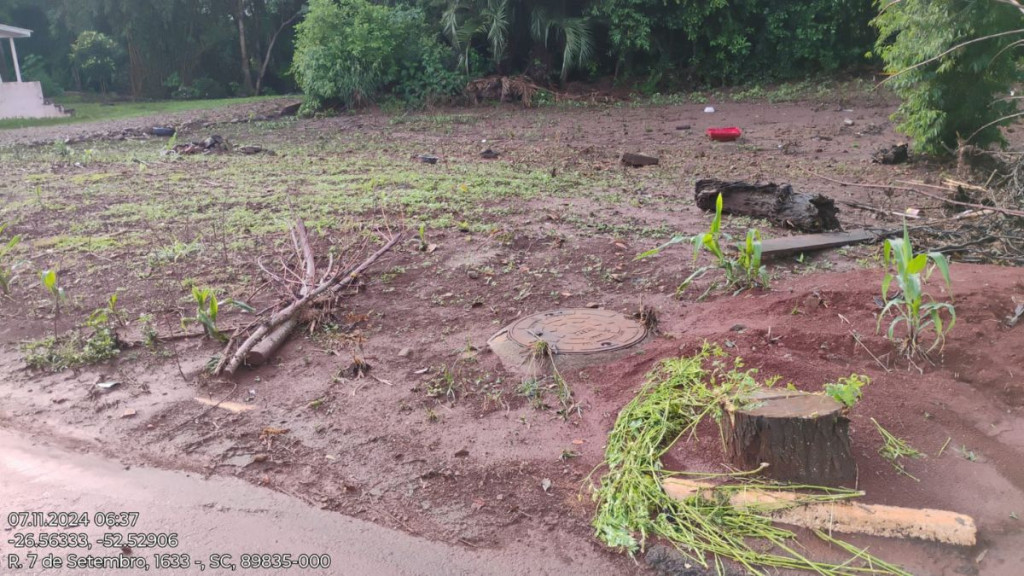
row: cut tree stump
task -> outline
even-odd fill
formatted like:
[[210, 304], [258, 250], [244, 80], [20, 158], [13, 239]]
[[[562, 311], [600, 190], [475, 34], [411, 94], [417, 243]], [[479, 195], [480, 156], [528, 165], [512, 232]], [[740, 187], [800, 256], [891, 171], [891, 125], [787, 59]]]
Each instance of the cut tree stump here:
[[[807, 495], [794, 492], [751, 488], [729, 493], [729, 504], [737, 508], [750, 508], [780, 523], [832, 532], [864, 534], [887, 537], [924, 539], [962, 546], [974, 546], [976, 542], [976, 527], [973, 519], [965, 515], [943, 510], [907, 508], [862, 503], [850, 500], [840, 500], [833, 502], [806, 502]], [[715, 484], [678, 478], [668, 478], [663, 481], [664, 492], [674, 499], [683, 500], [699, 495], [719, 502]]]
[[734, 466], [744, 470], [756, 469], [763, 463], [769, 464], [763, 473], [770, 478], [781, 481], [823, 486], [854, 486], [857, 476], [856, 465], [851, 453], [849, 434], [849, 421], [843, 414], [843, 405], [827, 396], [790, 390], [764, 390], [756, 393], [743, 403], [747, 407], [727, 406], [724, 421], [725, 446], [728, 457]]
[[636, 167], [640, 167], [659, 164], [659, 159], [656, 157], [635, 153], [623, 152], [620, 158], [620, 161], [627, 166]]
[[698, 207], [705, 211], [715, 211], [717, 195], [722, 194], [724, 214], [728, 214], [766, 219], [776, 225], [808, 232], [817, 232], [841, 229], [837, 216], [838, 210], [833, 199], [820, 194], [811, 195], [795, 192], [789, 184], [750, 184], [743, 182], [731, 182], [714, 179], [704, 179], [697, 182], [695, 188], [695, 200]]

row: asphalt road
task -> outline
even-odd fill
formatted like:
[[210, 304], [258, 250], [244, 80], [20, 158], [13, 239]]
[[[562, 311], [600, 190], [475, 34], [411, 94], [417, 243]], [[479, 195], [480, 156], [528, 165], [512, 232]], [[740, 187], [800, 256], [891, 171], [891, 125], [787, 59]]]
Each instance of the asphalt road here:
[[[561, 542], [557, 533], [524, 534], [521, 541], [505, 549], [474, 549], [437, 542], [312, 507], [299, 500], [231, 478], [204, 479], [180, 472], [134, 467], [128, 470], [117, 462], [39, 442], [0, 427], [0, 575], [215, 574], [308, 574], [396, 576], [423, 575], [596, 575], [621, 573], [622, 567], [597, 550]], [[71, 524], [87, 514], [90, 525], [69, 528], [22, 526], [39, 518], [22, 512], [43, 512], [43, 520]], [[61, 535], [47, 547], [40, 546], [43, 533]], [[97, 520], [112, 524], [129, 523], [133, 526], [97, 526]], [[309, 567], [284, 568], [289, 560]], [[67, 546], [80, 544], [87, 539], [92, 549]], [[67, 512], [71, 515], [49, 517], [50, 512]], [[315, 568], [316, 564], [330, 563], [328, 568]], [[138, 513], [134, 516], [101, 513]]]

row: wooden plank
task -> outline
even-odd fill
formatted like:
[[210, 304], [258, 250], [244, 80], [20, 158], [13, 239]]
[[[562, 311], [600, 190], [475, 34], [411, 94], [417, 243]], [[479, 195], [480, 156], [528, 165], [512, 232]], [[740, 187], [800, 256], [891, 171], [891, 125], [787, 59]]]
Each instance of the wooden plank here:
[[766, 239], [762, 243], [762, 258], [813, 251], [839, 247], [851, 244], [873, 241], [879, 239], [874, 233], [861, 229], [849, 231], [812, 234]]
[[[805, 503], [793, 506], [804, 496], [795, 492], [761, 490], [753, 488], [732, 493], [729, 503], [736, 508], [754, 508], [780, 523], [832, 532], [864, 534], [887, 537], [923, 539], [964, 546], [973, 546], [976, 542], [976, 525], [971, 517], [953, 512], [940, 510], [907, 508], [845, 501]], [[663, 482], [664, 492], [674, 499], [684, 500], [704, 492], [714, 492], [715, 484], [670, 477]]]

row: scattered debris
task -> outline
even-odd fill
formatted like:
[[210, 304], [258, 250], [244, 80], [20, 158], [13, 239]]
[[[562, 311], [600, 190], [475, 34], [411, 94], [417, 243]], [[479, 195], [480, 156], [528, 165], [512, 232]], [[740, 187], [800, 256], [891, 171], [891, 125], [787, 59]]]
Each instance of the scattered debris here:
[[909, 160], [908, 144], [902, 143], [877, 150], [872, 156], [872, 162], [887, 165], [893, 165], [905, 163]]
[[741, 137], [742, 131], [737, 127], [722, 127], [720, 128], [709, 128], [706, 130], [706, 134], [711, 140], [722, 142], [729, 142], [734, 141]]
[[697, 182], [695, 188], [695, 200], [698, 207], [705, 211], [714, 211], [718, 195], [722, 194], [723, 206], [722, 213], [767, 219], [775, 225], [810, 232], [841, 229], [833, 199], [820, 194], [811, 195], [795, 192], [790, 184], [750, 184], [738, 181], [725, 181], [714, 179], [704, 179]]
[[690, 130], [692, 125], [688, 124], [680, 124], [682, 125], [677, 125], [675, 128], [676, 130], [681, 131]]
[[439, 159], [435, 156], [423, 154], [413, 157], [424, 163], [431, 164], [436, 164]]
[[201, 141], [175, 145], [168, 153], [172, 152], [181, 155], [205, 154], [218, 153], [227, 153], [231, 151], [231, 145], [224, 137], [215, 134]]
[[1024, 304], [1018, 304], [1015, 309], [1014, 313], [1010, 315], [1005, 318], [1005, 322], [1006, 326], [1011, 328], [1015, 326], [1024, 315]]
[[299, 111], [301, 106], [301, 102], [297, 102], [283, 107], [278, 113], [279, 117], [289, 117], [296, 116]]
[[666, 493], [673, 498], [682, 501], [699, 496], [715, 502], [723, 496], [734, 508], [768, 511], [768, 516], [776, 522], [830, 532], [928, 540], [963, 546], [974, 546], [976, 542], [976, 525], [971, 517], [949, 511], [895, 507], [891, 506], [836, 501], [824, 502], [808, 502], [806, 494], [775, 489], [761, 489], [743, 486], [724, 486], [678, 478], [667, 478], [662, 482]]
[[845, 126], [849, 127], [854, 125], [855, 123], [852, 119], [848, 118], [845, 118], [843, 122]]
[[124, 418], [129, 418], [133, 417], [137, 415], [137, 411], [135, 409], [129, 408], [128, 407], [123, 413], [121, 417]]
[[168, 137], [172, 136], [176, 133], [176, 129], [173, 127], [160, 126], [156, 126], [151, 128], [149, 132], [151, 135], [161, 137]]
[[105, 382], [96, 383], [96, 387], [105, 390], [110, 390], [121, 383], [117, 381], [107, 381]]
[[256, 145], [248, 145], [237, 148], [238, 152], [247, 155], [253, 155], [263, 153], [269, 155], [277, 155], [273, 150], [267, 150], [260, 146]]
[[489, 148], [487, 148], [480, 153], [480, 157], [484, 159], [497, 159], [501, 154]]
[[656, 157], [635, 153], [623, 152], [621, 155], [620, 160], [622, 164], [633, 167], [641, 167], [659, 164], [659, 159]]
[[766, 258], [792, 254], [796, 254], [834, 248], [854, 244], [879, 240], [880, 236], [867, 230], [859, 229], [848, 231], [823, 233], [773, 238], [762, 241], [762, 258]]
[[256, 409], [256, 406], [227, 401], [217, 401], [210, 398], [199, 397], [195, 397], [194, 400], [201, 404], [211, 407], [220, 408], [236, 414]]

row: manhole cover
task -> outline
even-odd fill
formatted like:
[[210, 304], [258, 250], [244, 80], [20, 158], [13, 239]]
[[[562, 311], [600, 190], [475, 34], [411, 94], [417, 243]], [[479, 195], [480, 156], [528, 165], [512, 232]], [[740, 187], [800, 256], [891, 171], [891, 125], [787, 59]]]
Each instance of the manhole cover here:
[[556, 354], [589, 354], [619, 350], [637, 344], [646, 336], [646, 328], [635, 320], [616, 312], [597, 309], [563, 309], [535, 314], [521, 319], [508, 327], [508, 338], [526, 348], [540, 339], [547, 342]]

